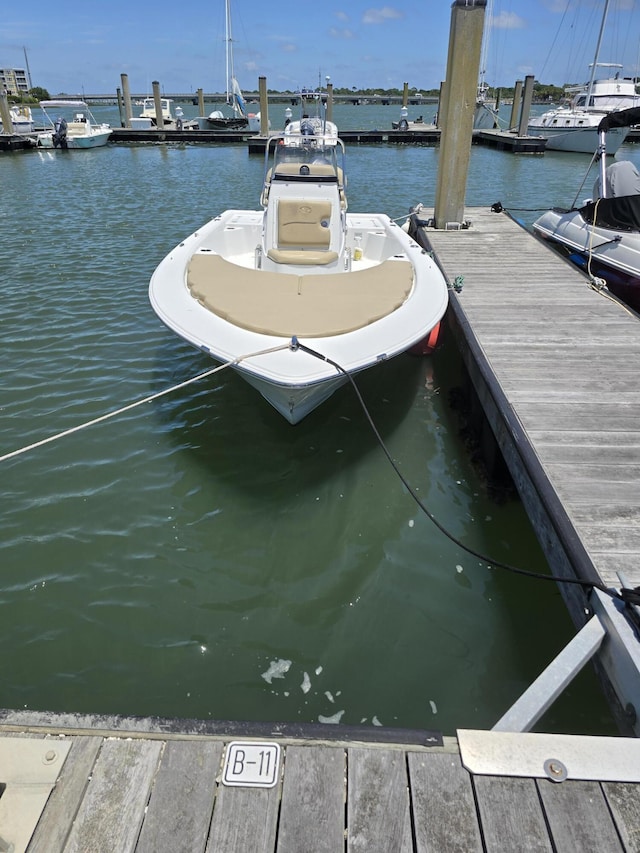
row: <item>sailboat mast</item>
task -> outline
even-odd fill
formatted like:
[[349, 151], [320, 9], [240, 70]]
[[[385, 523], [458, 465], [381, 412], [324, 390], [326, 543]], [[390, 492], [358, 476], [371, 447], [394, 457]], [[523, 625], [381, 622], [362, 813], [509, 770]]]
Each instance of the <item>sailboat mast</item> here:
[[231, 103], [232, 97], [232, 82], [234, 75], [233, 59], [231, 14], [230, 5], [230, 0], [225, 0], [225, 18], [226, 40], [226, 99], [227, 103]]
[[598, 63], [599, 56], [608, 10], [610, 4], [610, 0], [606, 0], [603, 13], [596, 49], [587, 95], [586, 106], [590, 106], [591, 97]]
[[485, 78], [488, 55], [491, 28], [493, 21], [493, 0], [489, 0], [487, 7], [485, 18], [485, 23], [481, 53], [480, 75], [479, 86], [479, 91], [484, 93], [485, 87]]
[[229, 83], [230, 79], [229, 61], [230, 57], [230, 15], [229, 0], [225, 0], [225, 75], [226, 97], [226, 102], [229, 103], [230, 99], [230, 87]]

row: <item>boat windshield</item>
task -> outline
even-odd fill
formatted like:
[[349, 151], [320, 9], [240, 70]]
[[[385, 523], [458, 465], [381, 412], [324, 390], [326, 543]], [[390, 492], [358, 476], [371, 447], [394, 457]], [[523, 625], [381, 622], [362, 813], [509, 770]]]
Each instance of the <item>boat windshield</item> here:
[[262, 203], [266, 205], [271, 185], [276, 182], [336, 185], [346, 208], [346, 199], [345, 195], [346, 181], [344, 166], [345, 155], [344, 146], [340, 139], [328, 145], [324, 145], [321, 138], [306, 137], [314, 140], [314, 144], [304, 145], [287, 145], [283, 137], [272, 137], [267, 145], [265, 178], [262, 199]]
[[310, 144], [287, 145], [287, 141], [280, 140], [273, 150], [273, 174], [291, 174], [296, 171], [301, 177], [313, 175], [315, 177], [323, 175], [330, 178], [336, 179], [342, 166], [343, 155], [339, 159], [338, 155], [343, 153], [340, 145], [323, 145], [322, 140], [314, 137], [301, 137], [301, 142], [306, 139]]

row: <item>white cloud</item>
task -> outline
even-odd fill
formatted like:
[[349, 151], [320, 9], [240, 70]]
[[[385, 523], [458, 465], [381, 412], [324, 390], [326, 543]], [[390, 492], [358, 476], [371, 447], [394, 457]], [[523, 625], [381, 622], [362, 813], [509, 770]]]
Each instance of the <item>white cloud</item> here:
[[391, 19], [400, 19], [404, 17], [403, 13], [390, 7], [384, 7], [380, 9], [370, 9], [365, 12], [363, 18], [363, 24], [379, 24]]
[[525, 21], [516, 14], [511, 12], [506, 12], [504, 11], [491, 19], [491, 27], [498, 29], [508, 29], [508, 30], [524, 28], [525, 26]]
[[342, 29], [336, 28], [330, 28], [329, 35], [333, 38], [347, 40], [354, 38], [354, 33], [350, 29], [346, 28]]

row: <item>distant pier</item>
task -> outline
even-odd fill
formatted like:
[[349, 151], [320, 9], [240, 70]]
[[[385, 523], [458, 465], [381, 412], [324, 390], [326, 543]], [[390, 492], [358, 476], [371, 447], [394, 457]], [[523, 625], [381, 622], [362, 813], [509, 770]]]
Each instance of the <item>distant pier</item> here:
[[[153, 143], [157, 144], [170, 143], [196, 143], [213, 145], [242, 144], [248, 145], [249, 153], [264, 153], [267, 137], [257, 135], [248, 129], [235, 131], [216, 131], [204, 129], [182, 129], [184, 130], [114, 128], [109, 141], [118, 144]], [[435, 146], [439, 144], [441, 133], [440, 129], [432, 125], [425, 124], [423, 128], [406, 130], [392, 129], [357, 130], [339, 130], [340, 138], [348, 145], [369, 145], [390, 144]], [[482, 145], [516, 153], [544, 153], [546, 140], [540, 137], [521, 136], [510, 132], [492, 131], [474, 131], [473, 144]]]

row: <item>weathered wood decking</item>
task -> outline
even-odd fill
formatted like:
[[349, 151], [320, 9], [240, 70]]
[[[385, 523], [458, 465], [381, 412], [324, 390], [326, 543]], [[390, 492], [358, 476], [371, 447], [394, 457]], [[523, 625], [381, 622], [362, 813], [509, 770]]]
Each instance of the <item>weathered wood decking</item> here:
[[469, 230], [449, 231], [422, 230], [451, 281], [462, 275], [462, 291], [452, 294], [449, 317], [473, 381], [553, 570], [620, 587], [616, 571], [623, 571], [632, 587], [640, 583], [640, 319], [593, 289], [582, 274], [505, 214], [497, 214], [488, 209], [466, 209], [465, 216], [471, 223]]
[[[21, 822], [22, 844], [17, 829], [10, 838], [9, 821], [3, 823], [0, 797], [0, 836], [4, 845], [17, 841], [14, 853], [21, 853], [30, 839], [28, 853], [284, 853], [451, 853], [542, 851], [610, 853], [640, 850], [640, 784], [636, 781], [617, 781], [606, 773], [602, 782], [587, 775], [558, 783], [546, 778], [543, 768], [517, 775], [519, 757], [500, 774], [477, 774], [463, 765], [484, 759], [484, 753], [464, 745], [463, 736], [475, 738], [475, 732], [461, 733], [462, 755], [455, 738], [438, 747], [337, 742], [315, 743], [279, 737], [282, 756], [275, 785], [269, 788], [225, 785], [222, 776], [225, 753], [232, 738], [201, 736], [141, 729], [104, 731], [105, 720], [96, 719], [92, 730], [29, 726], [26, 731], [4, 732], [0, 729], [0, 744], [15, 745], [17, 757], [24, 742], [44, 737], [49, 761], [62, 744], [71, 744], [53, 790], [40, 816]], [[20, 803], [31, 796], [28, 768], [23, 768], [21, 780], [8, 784], [3, 796], [13, 801], [15, 819]], [[550, 758], [568, 763], [560, 736]], [[606, 744], [592, 738], [594, 748], [606, 753]], [[576, 746], [567, 739], [567, 756]]]

